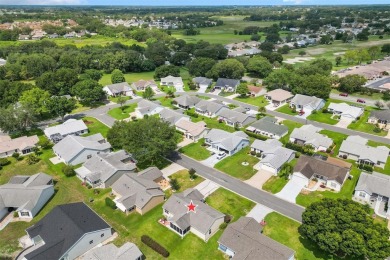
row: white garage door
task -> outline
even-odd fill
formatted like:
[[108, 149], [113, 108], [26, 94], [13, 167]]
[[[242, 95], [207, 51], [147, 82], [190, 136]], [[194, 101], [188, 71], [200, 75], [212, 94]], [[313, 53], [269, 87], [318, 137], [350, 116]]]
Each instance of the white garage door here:
[[275, 174], [278, 173], [275, 171], [277, 170], [269, 166], [262, 164], [261, 165], [261, 169], [271, 172]]

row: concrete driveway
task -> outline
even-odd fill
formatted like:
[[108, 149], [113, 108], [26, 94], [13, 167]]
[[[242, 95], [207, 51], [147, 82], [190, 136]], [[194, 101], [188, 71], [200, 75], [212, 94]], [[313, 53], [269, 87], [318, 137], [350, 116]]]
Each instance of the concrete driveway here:
[[350, 123], [351, 124], [353, 121], [353, 119], [349, 118], [341, 117], [339, 121], [335, 126], [338, 127], [346, 129]]
[[171, 175], [181, 170], [184, 170], [185, 168], [178, 164], [174, 163], [171, 164], [165, 168], [161, 170], [163, 174], [164, 178], [166, 178], [166, 179]]
[[197, 185], [195, 188], [196, 189], [206, 198], [207, 197], [216, 190], [220, 187], [219, 185], [209, 180], [204, 180], [204, 181]]
[[262, 189], [263, 184], [271, 177], [274, 175], [274, 174], [268, 171], [261, 169], [256, 173], [256, 174], [249, 179], [244, 181], [246, 183], [256, 188], [261, 189]]
[[[296, 115], [296, 117], [300, 118], [305, 119], [311, 114], [313, 110], [309, 109], [305, 109], [304, 107], [303, 111], [306, 112], [302, 115]], [[297, 108], [297, 112], [299, 112], [298, 110]]]
[[183, 86], [174, 86], [174, 87], [177, 93], [178, 92], [185, 92]]
[[256, 221], [260, 223], [265, 217], [265, 216], [274, 211], [274, 210], [271, 209], [265, 206], [260, 204], [256, 204], [254, 208], [245, 216], [250, 217], [251, 217], [255, 219]]
[[202, 86], [204, 85], [200, 86], [197, 92], [200, 93], [205, 93], [207, 89], [207, 86]]
[[[217, 159], [217, 155], [219, 154], [215, 153], [216, 154], [212, 155], [208, 158], [200, 162], [203, 164], [210, 167], [215, 167], [213, 166], [221, 160]], [[226, 158], [229, 155], [226, 155], [222, 160]]]
[[292, 178], [284, 187], [280, 192], [275, 194], [278, 197], [290, 202], [294, 203], [296, 202], [296, 198], [300, 192], [304, 187], [306, 185], [307, 181], [304, 180], [299, 178]]

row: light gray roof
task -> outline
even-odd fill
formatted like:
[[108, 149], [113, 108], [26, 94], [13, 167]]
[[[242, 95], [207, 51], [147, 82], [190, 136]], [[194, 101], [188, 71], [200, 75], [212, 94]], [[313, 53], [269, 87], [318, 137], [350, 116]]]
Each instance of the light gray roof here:
[[311, 145], [316, 148], [320, 146], [328, 148], [333, 144], [333, 140], [326, 136], [318, 133], [321, 129], [316, 127], [312, 125], [305, 125], [301, 127], [294, 129], [291, 134], [290, 137], [296, 139], [301, 140], [305, 142], [305, 144]]
[[288, 132], [288, 127], [284, 126], [285, 125], [280, 125], [276, 123], [276, 119], [271, 117], [265, 117], [261, 119], [250, 125], [258, 130], [274, 134], [275, 135], [282, 136]]
[[205, 137], [205, 138], [210, 140], [211, 143], [217, 144], [222, 147], [229, 151], [233, 150], [235, 148], [240, 144], [242, 140], [249, 140], [248, 135], [241, 131], [236, 131], [238, 132], [231, 133], [218, 129], [211, 129]]
[[212, 79], [211, 79], [204, 77], [195, 77], [194, 79], [193, 77], [193, 82], [197, 84], [201, 84], [210, 85], [212, 83]]
[[127, 242], [119, 248], [112, 243], [104, 245], [100, 247], [97, 247], [88, 251], [85, 255], [80, 258], [83, 260], [136, 260], [143, 255], [139, 248], [133, 243]]
[[[174, 193], [167, 201], [163, 206], [163, 209], [167, 210], [174, 216], [168, 220], [172, 222], [183, 230], [189, 227], [194, 228], [203, 234], [207, 233], [212, 225], [219, 219], [224, 217], [224, 214], [218, 211], [201, 201], [204, 197], [198, 190], [194, 189], [188, 189], [181, 193]], [[191, 201], [196, 205], [195, 212], [188, 212], [186, 205], [190, 204]]]
[[284, 163], [288, 162], [288, 160], [295, 152], [295, 151], [282, 147], [282, 143], [277, 140], [273, 139], [269, 139], [265, 141], [259, 140], [256, 139], [252, 144], [251, 147], [256, 149], [262, 151], [262, 155], [266, 156], [259, 162], [263, 163], [267, 163], [271, 165], [275, 168], [277, 169], [281, 167]]
[[364, 111], [365, 110], [361, 107], [360, 107], [349, 105], [345, 103], [330, 103], [328, 107], [328, 110], [338, 112], [340, 115], [345, 116], [350, 116], [354, 118], [356, 118], [360, 116]]
[[118, 83], [105, 86], [114, 94], [116, 94], [118, 93], [131, 91], [131, 89], [130, 85], [126, 82], [120, 82], [122, 83]]
[[175, 84], [182, 84], [183, 82], [181, 77], [176, 77], [169, 75], [169, 76], [161, 78], [160, 81], [163, 82]]
[[225, 105], [218, 101], [213, 101], [203, 100], [203, 99], [199, 101], [195, 106], [196, 109], [201, 109], [199, 110], [209, 112], [213, 114], [216, 113], [223, 108], [227, 108]]
[[257, 259], [266, 260], [288, 260], [294, 255], [294, 251], [287, 247], [268, 237], [261, 234], [261, 226], [253, 218], [247, 217], [242, 217], [235, 222], [230, 224], [229, 224], [223, 233], [218, 242], [223, 245], [234, 251], [235, 254], [233, 258], [235, 260], [253, 260]]
[[218, 79], [215, 86], [218, 87], [224, 87], [226, 86], [235, 88], [236, 87], [240, 84], [240, 80], [235, 79], [219, 78]]
[[53, 147], [54, 152], [59, 155], [67, 162], [71, 161], [74, 158], [82, 151], [86, 149], [94, 150], [99, 151], [103, 151], [111, 148], [110, 143], [106, 142], [102, 135], [100, 133], [93, 135], [84, 137], [80, 136], [74, 136], [70, 135], [66, 137], [56, 144]]
[[249, 124], [255, 121], [256, 119], [254, 115], [248, 114], [244, 114], [237, 111], [232, 110], [228, 109], [224, 109], [219, 113], [219, 117], [222, 117], [227, 119], [235, 123], [239, 123], [245, 125]]
[[282, 147], [282, 143], [279, 141], [275, 139], [268, 139], [264, 141], [256, 139], [252, 144], [251, 147], [252, 148], [262, 151], [269, 151], [273, 149], [277, 149], [278, 147]]
[[371, 117], [377, 118], [377, 119], [390, 121], [390, 110], [373, 110], [375, 111], [371, 111], [370, 116]]
[[46, 174], [42, 173], [40, 173], [30, 176], [15, 176], [6, 184], [0, 186], [0, 194], [1, 204], [6, 207], [11, 207], [18, 208], [18, 210], [24, 209], [31, 210], [35, 208], [42, 195], [45, 190], [49, 189], [53, 189], [53, 184], [50, 184], [53, 178]]
[[368, 160], [375, 163], [379, 162], [386, 163], [388, 158], [390, 149], [384, 146], [380, 146], [376, 147], [366, 146], [367, 140], [359, 136], [350, 136], [345, 140], [344, 140], [340, 147], [339, 151], [344, 152], [358, 156], [360, 160]]
[[188, 121], [190, 117], [188, 116], [173, 110], [166, 108], [165, 108], [159, 112], [159, 115], [162, 120], [168, 122], [172, 125], [173, 125], [181, 119], [184, 118], [188, 118]]
[[174, 98], [178, 105], [187, 107], [185, 106], [191, 107], [195, 106], [201, 99], [195, 96], [185, 95], [184, 95]]
[[309, 96], [298, 94], [297, 94], [292, 98], [291, 103], [294, 103], [295, 105], [304, 106], [310, 105], [314, 109], [318, 107], [319, 105], [323, 100], [314, 96]]
[[157, 108], [163, 109], [163, 107], [155, 102], [150, 101], [148, 100], [142, 99], [138, 104], [137, 110], [142, 114], [147, 114], [152, 111], [156, 109]]
[[162, 171], [160, 170], [156, 167], [148, 167], [148, 168], [141, 171], [136, 175], [138, 176], [148, 180], [154, 181], [162, 177], [163, 175]]
[[357, 184], [355, 188], [355, 190], [360, 191], [364, 191], [371, 195], [374, 193], [383, 196], [390, 197], [390, 176], [388, 175], [383, 174], [375, 172], [371, 174], [370, 173], [362, 172], [360, 176]]
[[83, 120], [69, 119], [63, 123], [62, 124], [51, 127], [46, 128], [44, 131], [46, 136], [49, 137], [56, 134], [60, 134], [61, 136], [65, 136], [71, 134], [81, 131], [87, 131], [88, 129]]
[[123, 150], [119, 150], [119, 151], [111, 153], [105, 154], [95, 154], [83, 164], [83, 167], [87, 169], [90, 173], [85, 177], [91, 177], [90, 179], [94, 177], [103, 182], [107, 180], [119, 171], [133, 171], [136, 169], [136, 165], [129, 154]]

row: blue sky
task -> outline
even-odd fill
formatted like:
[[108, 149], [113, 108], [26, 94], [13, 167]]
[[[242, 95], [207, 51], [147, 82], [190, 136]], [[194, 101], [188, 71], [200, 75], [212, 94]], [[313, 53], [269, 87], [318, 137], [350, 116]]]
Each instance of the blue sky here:
[[0, 5], [51, 5], [126, 5], [124, 6], [135, 5], [160, 6], [195, 5], [294, 5], [298, 4], [311, 5], [340, 5], [379, 4], [389, 4], [389, 0], [325, 0], [264, 0], [216, 0], [212, 1], [208, 0], [114, 0], [116, 1], [108, 0], [0, 0]]

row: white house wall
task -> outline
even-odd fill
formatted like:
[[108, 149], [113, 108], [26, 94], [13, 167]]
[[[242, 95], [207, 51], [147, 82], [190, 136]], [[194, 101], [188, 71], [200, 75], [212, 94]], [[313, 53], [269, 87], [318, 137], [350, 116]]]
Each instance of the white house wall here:
[[33, 217], [38, 213], [49, 200], [54, 194], [54, 186], [51, 186], [49, 187], [43, 191], [35, 207], [31, 210], [32, 216]]

